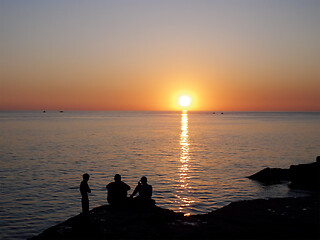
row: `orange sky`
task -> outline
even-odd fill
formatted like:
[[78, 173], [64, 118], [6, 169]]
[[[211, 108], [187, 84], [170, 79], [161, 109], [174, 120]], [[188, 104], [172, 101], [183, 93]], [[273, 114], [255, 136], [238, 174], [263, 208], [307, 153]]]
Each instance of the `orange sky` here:
[[319, 44], [320, 40], [319, 17], [320, 3], [265, 2], [229, 1], [185, 1], [182, 6], [179, 1], [160, 1], [156, 3], [144, 0], [134, 4], [129, 1], [120, 2], [67, 3], [61, 2], [44, 3], [40, 1], [1, 3], [0, 14], [0, 45], [2, 52], [0, 59], [0, 110], [35, 110], [39, 109], [66, 110], [177, 110], [182, 108], [178, 105], [178, 97], [183, 94], [191, 95], [193, 101], [190, 110], [227, 111], [320, 111], [320, 55]]

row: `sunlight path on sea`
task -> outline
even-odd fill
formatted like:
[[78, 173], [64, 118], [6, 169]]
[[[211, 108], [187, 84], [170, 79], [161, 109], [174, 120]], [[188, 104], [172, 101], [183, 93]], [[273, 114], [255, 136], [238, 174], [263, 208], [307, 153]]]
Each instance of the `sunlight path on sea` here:
[[184, 212], [186, 216], [187, 215], [190, 215], [190, 212], [185, 212], [186, 210], [194, 201], [190, 199], [189, 195], [190, 193], [190, 188], [191, 188], [189, 184], [190, 176], [189, 177], [190, 159], [189, 149], [190, 145], [189, 140], [188, 119], [188, 115], [187, 111], [183, 111], [181, 115], [181, 123], [180, 146], [180, 160], [179, 177], [179, 181], [180, 187], [178, 191], [176, 196], [178, 199], [179, 207], [179, 211]]

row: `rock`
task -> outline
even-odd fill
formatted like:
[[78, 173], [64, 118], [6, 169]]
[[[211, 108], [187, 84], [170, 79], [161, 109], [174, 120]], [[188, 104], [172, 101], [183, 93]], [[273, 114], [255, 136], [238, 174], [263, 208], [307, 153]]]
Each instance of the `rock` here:
[[140, 237], [153, 239], [153, 238], [170, 236], [172, 227], [169, 223], [177, 220], [184, 215], [168, 210], [157, 207], [141, 208], [115, 207], [108, 205], [104, 205], [90, 211], [89, 215], [85, 215], [81, 214], [77, 216], [73, 217], [62, 223], [45, 230], [42, 234], [30, 239], [34, 240], [47, 239], [103, 239], [108, 238], [115, 239], [140, 238]]
[[248, 177], [250, 179], [257, 180], [266, 184], [270, 184], [279, 183], [282, 181], [287, 181], [291, 180], [291, 176], [290, 171], [289, 169], [273, 168], [266, 168]]
[[[221, 237], [223, 239], [227, 231], [231, 239], [312, 239], [316, 239], [320, 234], [319, 223], [320, 217], [319, 198], [318, 196], [311, 196], [313, 197], [295, 198], [286, 198], [260, 199], [245, 201], [234, 202], [223, 208], [212, 212], [209, 215], [208, 221], [209, 225], [214, 226], [219, 230], [219, 234], [216, 232], [217, 237]], [[303, 208], [310, 209], [304, 212]]]
[[222, 208], [207, 214], [184, 216], [182, 214], [158, 207], [143, 209], [116, 208], [106, 205], [91, 210], [89, 216], [79, 215], [46, 230], [41, 234], [30, 239], [31, 240], [60, 239], [276, 239], [319, 239], [320, 235], [319, 224], [320, 220], [319, 195], [314, 196], [299, 198], [278, 198], [266, 200], [262, 199], [234, 202]]
[[273, 184], [280, 183], [284, 181], [292, 181], [289, 185], [290, 188], [298, 188], [302, 189], [315, 190], [320, 191], [320, 156], [317, 156], [316, 162], [307, 164], [291, 165], [289, 169], [273, 168], [266, 168], [248, 177], [250, 179], [259, 181], [265, 184]]
[[317, 162], [308, 164], [292, 165], [290, 166], [291, 178], [291, 182], [289, 186], [291, 188], [298, 188], [316, 190], [320, 190], [320, 163], [317, 157]]

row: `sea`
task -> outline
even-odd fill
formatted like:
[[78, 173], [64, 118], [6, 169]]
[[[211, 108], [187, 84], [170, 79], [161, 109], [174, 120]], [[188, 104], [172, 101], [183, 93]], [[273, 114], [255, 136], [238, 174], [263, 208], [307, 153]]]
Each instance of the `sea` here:
[[130, 195], [142, 176], [146, 176], [153, 187], [153, 198], [158, 206], [189, 215], [207, 213], [227, 205], [234, 201], [263, 198], [307, 196], [310, 192], [299, 190], [290, 190], [286, 182], [274, 185], [263, 185], [246, 177], [267, 167], [276, 168], [288, 168], [292, 165], [314, 162], [320, 151], [320, 112], [186, 112], [88, 111], [15, 111], [0, 111], [0, 239], [26, 239], [36, 235], [51, 226], [59, 223], [81, 212], [81, 199], [79, 187], [84, 172], [90, 175], [89, 185], [92, 191], [89, 195], [90, 209], [106, 204], [106, 184], [113, 181], [114, 174], [120, 174], [123, 181], [131, 186]]

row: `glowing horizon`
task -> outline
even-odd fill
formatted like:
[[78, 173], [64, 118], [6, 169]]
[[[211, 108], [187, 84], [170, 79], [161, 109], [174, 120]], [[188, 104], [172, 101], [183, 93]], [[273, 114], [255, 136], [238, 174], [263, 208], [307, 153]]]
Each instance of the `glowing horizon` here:
[[131, 1], [55, 2], [45, 2], [38, 0], [24, 1], [2, 1], [0, 11], [0, 46], [2, 50], [0, 76], [0, 110], [119, 110], [172, 111], [181, 110], [178, 98], [182, 95], [188, 95], [193, 100], [187, 110], [196, 111], [320, 111], [320, 88], [319, 53], [320, 29], [317, 25], [320, 21], [320, 4], [315, 2], [301, 2], [283, 1], [279, 2], [251, 1], [184, 1], [183, 5], [178, 0], [153, 2], [142, 0], [135, 4]]

